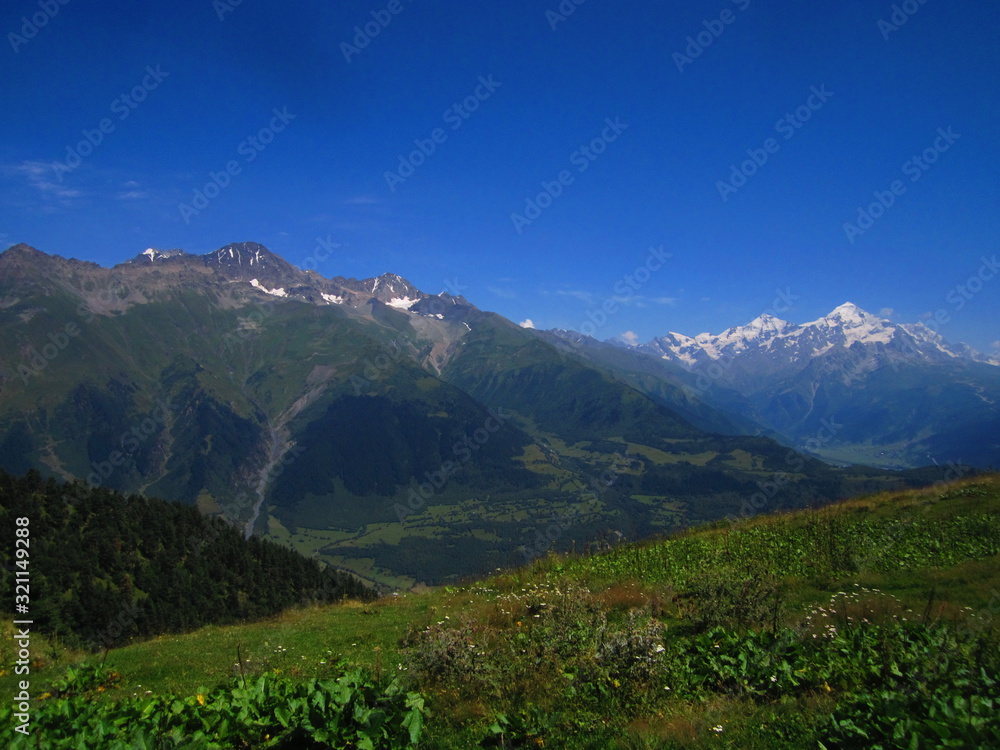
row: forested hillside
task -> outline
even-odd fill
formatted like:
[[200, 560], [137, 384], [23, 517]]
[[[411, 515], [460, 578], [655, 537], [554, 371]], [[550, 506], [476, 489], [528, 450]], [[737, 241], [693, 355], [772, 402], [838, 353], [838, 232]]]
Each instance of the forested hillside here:
[[[30, 617], [36, 630], [57, 637], [67, 644], [97, 649], [120, 645], [136, 637], [187, 630], [213, 623], [228, 623], [262, 618], [302, 602], [333, 602], [347, 597], [370, 598], [375, 594], [353, 576], [320, 565], [283, 546], [255, 538], [245, 540], [239, 530], [220, 519], [207, 518], [193, 507], [92, 487], [81, 482], [64, 484], [31, 472], [19, 478], [0, 471], [0, 533], [4, 539], [15, 539], [16, 518], [29, 518]], [[5, 544], [0, 552], [5, 601], [13, 601], [14, 549]]]

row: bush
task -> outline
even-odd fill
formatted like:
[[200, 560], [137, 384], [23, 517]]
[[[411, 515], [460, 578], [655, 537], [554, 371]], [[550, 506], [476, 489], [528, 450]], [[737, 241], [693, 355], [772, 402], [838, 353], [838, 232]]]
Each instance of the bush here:
[[686, 596], [681, 597], [685, 604], [683, 616], [696, 631], [700, 632], [716, 627], [734, 627], [743, 629], [771, 624], [774, 629], [782, 614], [782, 599], [779, 581], [772, 576], [756, 572], [744, 572], [722, 569], [700, 574], [690, 579]]

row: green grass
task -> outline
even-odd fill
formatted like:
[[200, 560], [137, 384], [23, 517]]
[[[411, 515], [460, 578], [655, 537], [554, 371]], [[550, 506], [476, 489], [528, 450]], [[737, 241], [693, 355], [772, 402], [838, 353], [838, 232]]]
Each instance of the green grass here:
[[[105, 664], [121, 677], [95, 698], [110, 705], [151, 695], [192, 696], [205, 687], [268, 674], [295, 684], [312, 679], [331, 680], [347, 669], [362, 669], [376, 685], [394, 678], [426, 698], [429, 711], [421, 747], [474, 747], [485, 741], [496, 747], [632, 748], [775, 748], [873, 746], [886, 736], [885, 747], [941, 747], [947, 733], [956, 746], [986, 746], [1000, 735], [994, 700], [1000, 703], [997, 629], [1000, 624], [1000, 476], [990, 474], [935, 488], [867, 496], [819, 510], [720, 522], [657, 541], [619, 547], [595, 556], [549, 556], [474, 584], [408, 593], [370, 603], [296, 609], [267, 621], [156, 638], [108, 653]], [[66, 666], [99, 658], [67, 651], [36, 637], [32, 687], [36, 695], [60, 679]], [[11, 664], [11, 640], [5, 637], [0, 656]], [[5, 691], [15, 688], [9, 667], [0, 680]]]

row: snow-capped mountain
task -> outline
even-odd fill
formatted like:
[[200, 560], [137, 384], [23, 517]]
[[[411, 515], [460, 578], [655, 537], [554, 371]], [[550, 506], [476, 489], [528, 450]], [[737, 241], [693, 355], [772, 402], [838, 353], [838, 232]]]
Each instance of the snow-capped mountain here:
[[817, 320], [797, 325], [765, 313], [744, 326], [732, 327], [719, 334], [704, 333], [691, 337], [672, 332], [637, 348], [642, 351], [695, 368], [711, 361], [741, 359], [745, 366], [755, 365], [755, 369], [769, 365], [783, 368], [790, 365], [804, 367], [813, 359], [834, 353], [852, 350], [856, 353], [866, 352], [871, 356], [915, 358], [937, 361], [951, 359], [972, 361], [1000, 365], [1000, 360], [986, 356], [963, 344], [951, 345], [941, 336], [923, 324], [896, 324], [847, 302]]
[[[150, 248], [111, 270], [122, 276], [121, 288], [146, 291], [150, 286], [169, 286], [179, 281], [199, 284], [212, 281], [232, 286], [231, 292], [244, 287], [248, 291], [275, 297], [295, 299], [317, 305], [342, 305], [357, 311], [365, 309], [374, 302], [414, 315], [435, 317], [441, 319], [455, 317], [459, 309], [466, 311], [477, 309], [464, 298], [443, 293], [436, 295], [423, 292], [401, 276], [391, 273], [362, 280], [340, 277], [326, 278], [314, 272], [301, 270], [257, 242], [241, 242], [227, 245], [204, 255], [190, 254], [181, 250], [161, 250]], [[121, 303], [126, 306], [130, 303], [126, 297]], [[133, 302], [145, 301], [137, 298]]]
[[718, 334], [705, 333], [692, 337], [673, 332], [631, 350], [655, 357], [672, 376], [686, 382], [691, 395], [718, 409], [745, 417], [803, 450], [831, 459], [887, 466], [911, 466], [952, 461], [981, 466], [1000, 466], [1000, 361], [962, 344], [952, 344], [925, 324], [897, 324], [848, 302], [816, 320], [798, 325], [764, 314], [746, 325], [730, 328]]

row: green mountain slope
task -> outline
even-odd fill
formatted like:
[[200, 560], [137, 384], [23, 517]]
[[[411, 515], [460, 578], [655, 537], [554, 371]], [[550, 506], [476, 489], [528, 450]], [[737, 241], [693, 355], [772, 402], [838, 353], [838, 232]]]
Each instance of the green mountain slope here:
[[373, 592], [349, 575], [326, 569], [286, 548], [258, 539], [244, 540], [237, 530], [219, 520], [208, 519], [192, 507], [88, 486], [83, 483], [62, 484], [32, 472], [17, 479], [0, 470], [0, 531], [10, 539], [27, 539], [19, 554], [10, 545], [1, 552], [2, 578], [0, 589], [12, 602], [16, 582], [27, 603], [23, 619], [31, 619], [31, 630], [70, 645], [95, 650], [120, 646], [138, 638], [188, 630], [210, 623], [228, 623], [259, 619], [307, 601], [329, 602], [348, 597], [372, 598]]
[[[425, 708], [420, 747], [704, 748], [931, 747], [993, 747], [1000, 738], [996, 707], [1000, 692], [1000, 477], [992, 475], [916, 491], [882, 493], [819, 509], [709, 525], [661, 540], [591, 555], [549, 556], [528, 567], [458, 587], [385, 598], [372, 603], [303, 608], [251, 626], [214, 627], [131, 645], [109, 653], [104, 670], [79, 666], [80, 654], [57, 653], [41, 641], [32, 684], [35, 731], [52, 747], [71, 747], [84, 733], [98, 730], [131, 743], [140, 733], [217, 732], [231, 744], [253, 747], [318, 739], [318, 747], [337, 746], [317, 733], [367, 720], [368, 711], [354, 711], [354, 701], [374, 700], [393, 729], [402, 726], [401, 695]], [[16, 738], [11, 707], [0, 707], [2, 738], [29, 748], [37, 740]], [[376, 741], [374, 747], [407, 747], [408, 737]], [[0, 686], [12, 688], [15, 674], [0, 675]], [[70, 680], [60, 679], [67, 664], [75, 670]]]
[[[635, 539], [713, 518], [826, 502], [863, 491], [929, 479], [858, 469], [835, 471], [764, 438], [714, 435], [692, 425], [652, 393], [603, 365], [565, 354], [547, 340], [453, 296], [425, 294], [392, 273], [373, 279], [329, 279], [300, 271], [255, 243], [237, 243], [205, 255], [144, 255], [110, 270], [17, 246], [0, 255], [0, 467], [89, 482], [128, 493], [141, 492], [187, 503], [238, 526], [392, 587], [451, 581], [529, 559], [553, 546], [564, 550], [600, 539]], [[710, 411], [690, 404], [688, 411], [710, 417]]]

